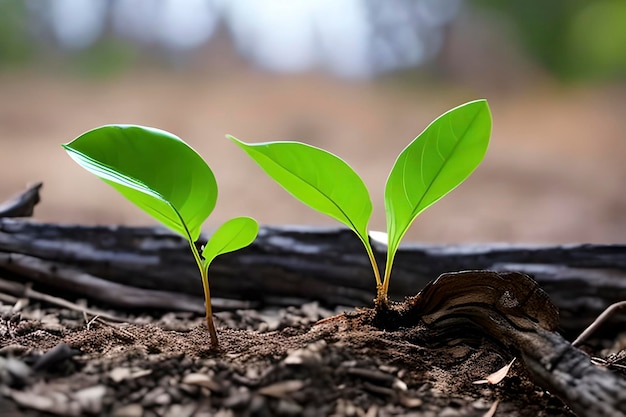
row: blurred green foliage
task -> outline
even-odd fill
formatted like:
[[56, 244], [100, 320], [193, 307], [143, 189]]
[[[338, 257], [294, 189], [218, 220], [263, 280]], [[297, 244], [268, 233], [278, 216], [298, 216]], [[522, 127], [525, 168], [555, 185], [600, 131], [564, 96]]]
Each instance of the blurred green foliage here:
[[623, 78], [626, 74], [626, 0], [522, 0], [472, 0], [473, 6], [487, 8], [498, 13], [499, 17], [510, 22], [517, 32], [518, 38], [528, 53], [559, 78], [567, 80], [601, 80]]
[[[499, 25], [506, 24], [513, 28], [517, 37], [509, 43], [514, 47], [521, 45], [529, 57], [539, 63], [558, 79], [594, 81], [626, 79], [626, 0], [470, 0], [467, 6], [477, 10], [490, 10], [489, 15], [498, 21]], [[54, 41], [50, 29], [41, 14], [35, 14], [27, 1], [15, 0], [0, 0], [0, 69], [19, 68], [30, 65], [35, 66], [52, 61], [60, 65], [53, 65], [63, 71], [77, 72], [82, 75], [101, 77], [117, 74], [140, 62], [152, 61], [148, 64], [164, 64], [167, 60], [153, 54], [156, 50], [146, 51], [141, 46], [119, 38], [107, 31], [107, 35], [88, 48], [73, 52], [63, 51]]]
[[576, 76], [595, 78], [617, 78], [626, 76], [626, 0], [610, 0], [591, 2], [573, 18], [568, 33], [567, 57], [570, 61], [565, 63], [567, 67], [572, 69]]
[[35, 50], [35, 46], [31, 37], [28, 31], [28, 16], [25, 3], [8, 0], [0, 0], [0, 68], [19, 66], [28, 63], [34, 55]]
[[100, 78], [113, 76], [126, 70], [136, 63], [139, 47], [124, 40], [110, 36], [102, 38], [88, 48], [75, 51], [65, 51], [55, 43], [48, 27], [42, 27], [43, 23], [41, 16], [36, 16], [28, 7], [27, 2], [19, 0], [0, 0], [0, 69], [12, 69], [38, 66], [45, 62], [46, 71], [60, 71], [64, 73], [71, 73], [81, 76]]
[[105, 78], [117, 75], [132, 67], [137, 61], [139, 54], [138, 47], [134, 45], [115, 38], [109, 37], [100, 40], [90, 47], [85, 49], [74, 52], [64, 64], [67, 70], [71, 70], [79, 75], [84, 75], [95, 78]]

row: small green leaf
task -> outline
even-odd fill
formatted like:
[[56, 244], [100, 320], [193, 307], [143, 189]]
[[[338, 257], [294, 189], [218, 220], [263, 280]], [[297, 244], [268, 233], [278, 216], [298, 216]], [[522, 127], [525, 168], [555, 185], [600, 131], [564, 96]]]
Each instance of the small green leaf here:
[[137, 206], [172, 230], [181, 234], [192, 242], [198, 239], [202, 224], [215, 207], [217, 196], [217, 185], [213, 173], [201, 157], [190, 147], [175, 135], [158, 129], [131, 125], [108, 125], [86, 132], [71, 142], [63, 146], [74, 161], [109, 184]]
[[204, 257], [203, 266], [208, 269], [209, 264], [219, 255], [237, 250], [247, 246], [253, 242], [258, 233], [259, 227], [257, 222], [253, 219], [249, 217], [238, 217], [229, 220], [220, 226], [212, 235], [202, 251], [202, 256]]
[[385, 190], [385, 204], [389, 239], [387, 269], [389, 269], [400, 241], [417, 215], [437, 201], [464, 181], [481, 162], [487, 150], [492, 125], [489, 107], [485, 100], [478, 100], [464, 104], [445, 113], [434, 121], [413, 141], [400, 154], [389, 175]]
[[270, 142], [255, 144], [247, 144], [231, 136], [227, 136], [247, 153], [267, 174], [296, 198], [312, 208], [337, 220], [351, 228], [368, 247], [367, 225], [372, 212], [372, 205], [368, 191], [362, 180], [347, 163], [338, 157], [324, 150], [298, 142]]

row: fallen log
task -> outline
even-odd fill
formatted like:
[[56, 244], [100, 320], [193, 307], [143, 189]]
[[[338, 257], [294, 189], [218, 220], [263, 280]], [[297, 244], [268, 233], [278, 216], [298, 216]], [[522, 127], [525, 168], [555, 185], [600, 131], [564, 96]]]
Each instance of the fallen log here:
[[[42, 290], [60, 293], [69, 297], [80, 297], [122, 308], [181, 310], [199, 311], [203, 298], [198, 270], [185, 240], [169, 230], [157, 227], [91, 226], [43, 224], [22, 219], [0, 218], [0, 272], [3, 278], [25, 283], [33, 282]], [[210, 279], [215, 308], [242, 307], [241, 303], [233, 304], [230, 300], [240, 300], [257, 305], [287, 305], [315, 300], [330, 306], [370, 306], [376, 290], [370, 264], [360, 241], [350, 230], [336, 228], [284, 227], [262, 227], [256, 241], [245, 249], [218, 257], [211, 266]], [[415, 294], [434, 278], [445, 272], [482, 269], [523, 272], [533, 277], [561, 310], [561, 327], [572, 338], [590, 323], [609, 305], [626, 299], [626, 245], [588, 245], [536, 246], [499, 244], [457, 245], [410, 244], [402, 246], [396, 255], [389, 296], [398, 299]], [[39, 183], [12, 200], [21, 202], [17, 206], [32, 207], [38, 200]], [[380, 265], [384, 264], [385, 246], [372, 242]], [[206, 242], [209, 236], [203, 234], [198, 242]]]
[[[185, 309], [186, 304], [196, 310], [203, 300], [199, 275], [187, 242], [177, 235], [162, 228], [107, 226], [94, 227], [36, 223], [18, 219], [0, 219], [0, 268], [5, 278], [36, 283], [46, 288], [125, 308]], [[212, 292], [216, 298], [244, 300], [258, 304], [283, 305], [316, 300], [328, 305], [362, 306], [371, 304], [375, 291], [373, 273], [360, 241], [349, 230], [296, 227], [263, 227], [254, 243], [243, 250], [218, 257], [210, 269]], [[482, 269], [523, 272], [531, 275], [550, 296], [561, 311], [561, 325], [566, 332], [578, 333], [610, 304], [626, 299], [626, 245], [523, 246], [503, 245], [437, 245], [413, 244], [402, 247], [397, 254], [390, 289], [390, 297], [398, 299], [415, 293], [440, 274], [453, 271]], [[375, 244], [377, 258], [384, 261], [384, 247]], [[155, 299], [152, 293], [141, 290], [166, 292], [168, 296]], [[205, 234], [199, 241], [207, 241]]]

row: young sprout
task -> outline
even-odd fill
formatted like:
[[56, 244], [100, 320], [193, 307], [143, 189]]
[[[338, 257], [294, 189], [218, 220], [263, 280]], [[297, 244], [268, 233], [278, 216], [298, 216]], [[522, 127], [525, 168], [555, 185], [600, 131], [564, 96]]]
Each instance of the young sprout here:
[[363, 243], [373, 269], [377, 287], [376, 308], [385, 308], [388, 304], [388, 289], [393, 262], [401, 240], [416, 217], [422, 212], [464, 181], [482, 161], [488, 146], [491, 129], [491, 114], [486, 100], [476, 100], [457, 107], [445, 113], [435, 120], [404, 149], [396, 160], [387, 180], [384, 196], [387, 225], [387, 259], [382, 279], [368, 235], [368, 224], [372, 211], [372, 205], [368, 191], [363, 181], [348, 164], [338, 157], [324, 150], [298, 142], [269, 142], [254, 144], [245, 143], [231, 136], [227, 136], [247, 153], [266, 173], [297, 199], [314, 209], [335, 219], [352, 229]]
[[237, 250], [251, 244], [258, 232], [258, 223], [250, 217], [239, 217], [228, 220], [216, 230], [200, 254], [195, 243], [200, 236], [202, 224], [214, 209], [218, 191], [216, 180], [210, 168], [197, 152], [175, 135], [155, 128], [131, 125], [107, 125], [88, 131], [69, 143], [62, 145], [73, 160], [114, 188], [130, 201], [167, 227], [186, 238], [200, 271], [205, 297], [206, 319], [212, 346], [217, 348], [218, 341], [212, 315], [208, 275], [209, 264], [219, 255]]

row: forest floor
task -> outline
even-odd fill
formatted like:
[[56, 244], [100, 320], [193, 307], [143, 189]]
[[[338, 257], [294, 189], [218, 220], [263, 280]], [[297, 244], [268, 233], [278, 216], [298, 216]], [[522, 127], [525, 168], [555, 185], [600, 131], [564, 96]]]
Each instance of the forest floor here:
[[420, 337], [420, 327], [387, 331], [362, 323], [367, 310], [337, 315], [313, 302], [298, 308], [226, 311], [217, 314], [220, 343], [219, 351], [211, 349], [203, 318], [181, 313], [170, 313], [159, 316], [128, 316], [125, 325], [87, 317], [77, 311], [28, 305], [19, 311], [3, 304], [0, 325], [0, 403], [0, 414], [6, 417], [27, 416], [112, 416], [116, 417], [287, 416], [348, 416], [371, 417], [400, 416], [574, 416], [561, 401], [534, 384], [527, 375], [522, 362], [515, 361], [507, 376], [498, 384], [476, 384], [512, 360], [512, 354], [498, 344], [486, 339], [471, 343], [431, 344]]

